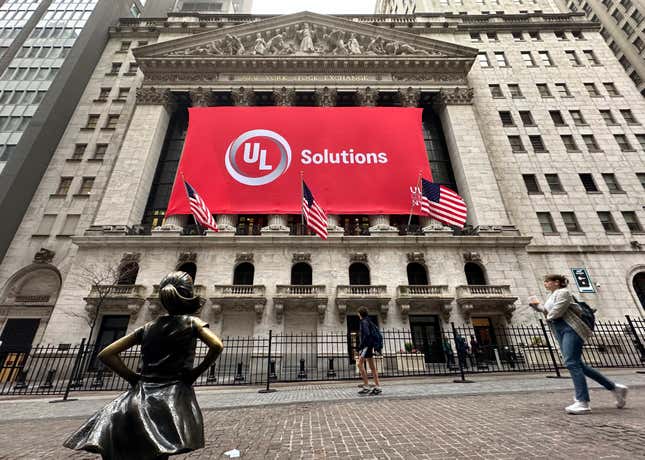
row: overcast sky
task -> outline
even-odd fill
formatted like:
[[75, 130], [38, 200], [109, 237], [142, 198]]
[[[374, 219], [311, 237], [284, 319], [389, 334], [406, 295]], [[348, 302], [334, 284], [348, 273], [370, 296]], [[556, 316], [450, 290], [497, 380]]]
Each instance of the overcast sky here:
[[375, 0], [253, 0], [252, 9], [252, 13], [257, 14], [285, 14], [306, 11], [329, 14], [370, 14], [374, 12]]

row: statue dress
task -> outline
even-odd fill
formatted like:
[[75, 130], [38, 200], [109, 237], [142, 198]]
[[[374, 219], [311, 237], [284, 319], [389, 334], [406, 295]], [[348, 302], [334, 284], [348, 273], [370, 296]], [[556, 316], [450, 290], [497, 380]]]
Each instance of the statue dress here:
[[73, 449], [82, 449], [100, 454], [107, 459], [134, 459], [145, 460], [187, 452], [204, 447], [203, 419], [191, 384], [184, 381], [183, 377], [193, 366], [198, 328], [208, 326], [201, 319], [187, 315], [172, 315], [160, 317], [133, 332], [140, 341], [142, 362], [141, 379], [132, 387], [98, 412], [65, 441], [64, 446]]
[[303, 37], [300, 43], [300, 51], [305, 52], [314, 52], [315, 48], [309, 27], [305, 26], [302, 33]]

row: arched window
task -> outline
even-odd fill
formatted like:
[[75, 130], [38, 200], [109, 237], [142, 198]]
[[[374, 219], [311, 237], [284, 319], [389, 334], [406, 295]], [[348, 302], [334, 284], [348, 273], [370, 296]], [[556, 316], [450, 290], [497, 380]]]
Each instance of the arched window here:
[[349, 279], [350, 285], [370, 285], [370, 276], [369, 269], [364, 263], [357, 262], [350, 265], [349, 270]]
[[291, 285], [312, 285], [312, 270], [310, 265], [306, 263], [302, 262], [293, 265], [291, 271]]
[[483, 268], [477, 264], [472, 262], [466, 263], [464, 268], [468, 286], [469, 285], [483, 285], [487, 284], [485, 274]]
[[424, 266], [420, 263], [412, 262], [407, 265], [407, 269], [408, 285], [428, 285], [428, 279], [426, 270]]
[[642, 308], [645, 310], [645, 272], [638, 272], [634, 277], [632, 283], [633, 283], [633, 287], [640, 302]]
[[196, 264], [192, 262], [186, 262], [177, 268], [178, 271], [182, 271], [188, 273], [192, 278], [194, 283], [195, 281], [197, 269]]
[[254, 268], [253, 264], [247, 262], [243, 262], [236, 267], [234, 271], [233, 285], [253, 285], [254, 277]]
[[138, 263], [134, 262], [124, 263], [119, 269], [118, 278], [117, 284], [122, 285], [133, 285], [135, 284], [139, 269]]

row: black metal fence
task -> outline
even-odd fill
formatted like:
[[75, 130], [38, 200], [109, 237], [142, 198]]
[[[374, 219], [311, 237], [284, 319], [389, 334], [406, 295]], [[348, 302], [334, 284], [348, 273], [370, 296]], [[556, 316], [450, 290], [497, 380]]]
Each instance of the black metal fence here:
[[[383, 330], [384, 346], [382, 353], [375, 357], [379, 374], [384, 377], [439, 375], [461, 375], [491, 372], [558, 372], [564, 366], [551, 331], [545, 323], [490, 328], [486, 336], [488, 340], [486, 344], [472, 326], [465, 325], [415, 336], [411, 330]], [[197, 380], [196, 385], [265, 385], [272, 382], [313, 381], [354, 379], [359, 377], [356, 361], [357, 337], [355, 333], [290, 334], [271, 334], [267, 337], [224, 337], [225, 350], [215, 364]], [[96, 357], [95, 345], [82, 343], [78, 345], [37, 346], [26, 352], [4, 350], [0, 357], [0, 395], [38, 394], [67, 395], [74, 391], [119, 390], [127, 388], [127, 383], [102, 365]], [[587, 363], [595, 367], [616, 368], [645, 367], [645, 320], [626, 317], [626, 322], [598, 322], [594, 336], [585, 344], [583, 355]], [[136, 347], [120, 355], [131, 369], [140, 369], [140, 351]], [[196, 363], [207, 354], [207, 348], [201, 342], [196, 349]], [[480, 338], [476, 345], [470, 337]]]

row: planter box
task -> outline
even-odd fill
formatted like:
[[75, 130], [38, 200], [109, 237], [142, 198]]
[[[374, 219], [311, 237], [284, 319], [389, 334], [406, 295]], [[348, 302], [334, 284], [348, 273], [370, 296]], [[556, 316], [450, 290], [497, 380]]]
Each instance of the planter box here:
[[398, 371], [403, 372], [423, 372], [425, 369], [425, 361], [423, 353], [397, 353], [396, 357], [397, 367]]

